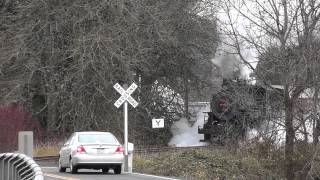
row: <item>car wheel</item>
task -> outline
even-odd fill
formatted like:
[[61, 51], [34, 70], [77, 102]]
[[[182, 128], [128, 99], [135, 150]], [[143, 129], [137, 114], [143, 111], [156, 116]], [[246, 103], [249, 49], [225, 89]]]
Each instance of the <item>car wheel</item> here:
[[109, 168], [103, 168], [102, 171], [104, 174], [107, 174], [109, 170]]
[[73, 165], [71, 158], [70, 160], [70, 171], [72, 174], [76, 174], [78, 171], [77, 167]]
[[59, 172], [66, 172], [66, 168], [64, 167], [62, 167], [61, 162], [61, 160], [59, 156], [58, 166]]
[[114, 172], [116, 174], [121, 174], [121, 165], [117, 165], [116, 167], [115, 165]]

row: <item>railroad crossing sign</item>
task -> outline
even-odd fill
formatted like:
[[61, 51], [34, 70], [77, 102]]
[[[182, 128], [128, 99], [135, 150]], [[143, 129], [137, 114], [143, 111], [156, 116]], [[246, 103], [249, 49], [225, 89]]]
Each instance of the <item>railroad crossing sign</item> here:
[[152, 128], [164, 128], [164, 119], [152, 119]]
[[[134, 83], [133, 82], [129, 88], [128, 89], [126, 84], [123, 89], [117, 82], [114, 86], [113, 86], [121, 95], [121, 96], [114, 104], [118, 109], [123, 103], [124, 125], [124, 154], [125, 158], [124, 167], [124, 171], [128, 171], [129, 166], [128, 163], [128, 101], [134, 108], [138, 106], [138, 102], [131, 97], [131, 95], [135, 90], [138, 86]], [[124, 88], [126, 88], [127, 88], [126, 91]]]
[[116, 83], [113, 87], [117, 90], [116, 91], [120, 93], [121, 95], [121, 97], [113, 104], [118, 108], [126, 101], [130, 103], [134, 108], [137, 107], [138, 103], [136, 100], [131, 97], [131, 95], [135, 90], [138, 86], [134, 83], [132, 83], [130, 87], [126, 90], [123, 89], [120, 84]]

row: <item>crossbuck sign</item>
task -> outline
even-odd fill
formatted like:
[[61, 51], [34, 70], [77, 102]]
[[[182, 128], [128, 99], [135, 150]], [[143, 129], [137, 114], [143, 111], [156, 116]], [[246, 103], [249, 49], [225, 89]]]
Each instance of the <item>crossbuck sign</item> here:
[[[134, 108], [138, 106], [138, 102], [131, 97], [131, 95], [135, 90], [138, 86], [134, 83], [132, 83], [130, 87], [127, 89], [126, 90], [123, 88], [117, 83], [113, 86], [121, 95], [121, 96], [114, 104], [118, 109], [123, 103], [124, 121], [124, 154], [125, 158], [124, 167], [124, 171], [128, 172], [128, 101]], [[126, 88], [127, 86], [125, 85], [124, 87]]]
[[131, 95], [135, 90], [138, 86], [134, 83], [132, 83], [130, 87], [126, 90], [123, 89], [120, 84], [116, 83], [113, 87], [117, 90], [116, 91], [120, 93], [121, 95], [121, 97], [113, 104], [118, 108], [126, 101], [128, 101], [134, 108], [137, 107], [138, 103], [136, 100], [131, 97]]

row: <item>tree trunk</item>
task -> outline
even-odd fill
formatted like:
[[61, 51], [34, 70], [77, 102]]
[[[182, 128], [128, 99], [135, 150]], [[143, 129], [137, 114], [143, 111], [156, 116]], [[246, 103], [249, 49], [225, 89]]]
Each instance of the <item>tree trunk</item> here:
[[184, 91], [184, 106], [185, 112], [185, 116], [189, 121], [189, 113], [188, 109], [189, 105], [189, 85], [187, 73], [187, 71], [185, 68], [184, 73], [184, 88], [185, 86]]
[[47, 96], [48, 100], [47, 98], [48, 107], [47, 124], [47, 128], [48, 132], [52, 132], [56, 130], [57, 113], [57, 107], [56, 98], [53, 92], [50, 92]]
[[185, 116], [188, 120], [189, 118], [189, 113], [188, 109], [189, 99], [189, 91], [188, 93], [189, 89], [187, 80], [186, 79], [185, 84], [185, 99], [184, 97], [185, 101], [184, 102]]
[[285, 88], [284, 106], [285, 104], [285, 128], [286, 132], [285, 151], [285, 158], [286, 172], [286, 176], [287, 180], [293, 180], [294, 178], [293, 160], [294, 146], [294, 142], [295, 134], [293, 124], [293, 113], [292, 115], [293, 109], [293, 103], [291, 98], [290, 97], [288, 87], [287, 85]]
[[313, 97], [313, 115], [315, 126], [313, 130], [313, 144], [316, 146], [318, 144], [319, 140], [318, 138], [320, 134], [320, 124], [317, 111], [318, 107], [317, 109], [318, 103], [318, 94], [319, 88], [317, 87], [316, 86], [315, 91]]

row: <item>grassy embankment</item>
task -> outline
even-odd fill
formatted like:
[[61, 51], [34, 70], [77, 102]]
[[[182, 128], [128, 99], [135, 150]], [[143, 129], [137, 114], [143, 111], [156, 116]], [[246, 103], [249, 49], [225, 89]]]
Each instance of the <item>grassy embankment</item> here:
[[[277, 180], [284, 179], [285, 172], [284, 149], [283, 147], [277, 147], [266, 142], [264, 143], [255, 143], [243, 145], [237, 148], [232, 148], [233, 150], [227, 147], [209, 149], [193, 150], [186, 150], [174, 152], [167, 152], [150, 155], [144, 154], [138, 155], [134, 155], [134, 171], [142, 173], [179, 177], [183, 179], [187, 179], [206, 180], [210, 179], [219, 180], [227, 180], [231, 179], [240, 180]], [[292, 169], [295, 175], [295, 180], [305, 179], [306, 177], [310, 178], [319, 177], [320, 167], [320, 150], [320, 145], [315, 147], [313, 144], [302, 142], [296, 142], [293, 163], [294, 165]], [[309, 171], [312, 163], [312, 171]]]
[[243, 179], [247, 180], [266, 179], [280, 179], [278, 164], [274, 160], [268, 159], [259, 159], [238, 153], [236, 154], [223, 150], [216, 151], [208, 150], [187, 150], [185, 151], [159, 154], [152, 157], [148, 157], [140, 155], [135, 155], [134, 160], [134, 171], [143, 173], [167, 176], [171, 176], [189, 179], [197, 179], [201, 180], [216, 179]]

